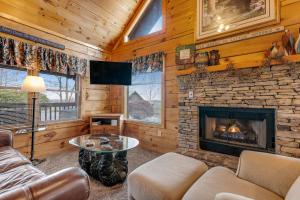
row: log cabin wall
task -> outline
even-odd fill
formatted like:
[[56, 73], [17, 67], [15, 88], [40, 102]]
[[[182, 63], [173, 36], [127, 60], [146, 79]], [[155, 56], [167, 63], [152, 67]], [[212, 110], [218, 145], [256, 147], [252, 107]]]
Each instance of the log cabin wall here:
[[[136, 56], [141, 56], [160, 51], [166, 51], [165, 74], [165, 127], [163, 128], [143, 124], [128, 122], [125, 123], [125, 133], [136, 137], [140, 139], [141, 145], [151, 150], [159, 152], [166, 152], [176, 149], [178, 142], [178, 84], [176, 75], [175, 52], [175, 48], [179, 45], [194, 43], [194, 29], [196, 21], [196, 0], [165, 0], [167, 9], [165, 15], [166, 23], [166, 29], [164, 33], [150, 37], [142, 38], [126, 43], [120, 42], [115, 48], [112, 53], [112, 60], [117, 61], [122, 61], [130, 59]], [[255, 59], [263, 58], [264, 51], [270, 47], [273, 41], [277, 41], [281, 38], [282, 32], [250, 39], [238, 42], [217, 46], [212, 48], [202, 49], [202, 51], [208, 51], [212, 49], [220, 49], [221, 59], [240, 62], [246, 62]], [[298, 37], [298, 30], [300, 26], [300, 18], [298, 11], [300, 8], [300, 0], [280, 0], [280, 8], [281, 23], [273, 26], [283, 25], [287, 29], [291, 30]], [[122, 87], [112, 87], [111, 94], [112, 111], [118, 113], [124, 111], [123, 100], [124, 95]]]
[[[159, 152], [165, 152], [175, 150], [177, 145], [178, 123], [178, 86], [176, 76], [175, 51], [176, 46], [180, 45], [189, 44], [194, 42], [194, 30], [195, 14], [196, 0], [167, 0], [166, 5], [165, 20], [165, 31], [161, 34], [139, 39], [125, 43], [120, 44], [112, 53], [112, 60], [117, 61], [122, 61], [130, 59], [136, 56], [141, 56], [160, 51], [164, 51], [166, 53], [165, 62], [165, 107], [165, 127], [163, 128], [139, 123], [127, 122], [125, 124], [125, 133], [136, 137], [140, 140], [142, 147]], [[120, 98], [123, 94], [122, 88], [113, 87], [111, 92], [112, 96], [112, 112], [123, 112], [123, 98]]]
[[[85, 78], [81, 80], [82, 89], [81, 94], [81, 112], [82, 120], [51, 124], [47, 124], [47, 131], [38, 132], [36, 135], [36, 146], [35, 155], [38, 157], [45, 157], [51, 154], [59, 152], [73, 147], [68, 144], [68, 142], [71, 138], [79, 135], [88, 134], [89, 126], [88, 116], [92, 114], [107, 113], [111, 112], [111, 107], [109, 104], [109, 94], [110, 90], [109, 86], [97, 86], [89, 84], [89, 71]], [[13, 21], [3, 17], [0, 17], [0, 24], [3, 26], [9, 27], [16, 30], [65, 45], [66, 49], [63, 52], [90, 60], [110, 60], [110, 53], [79, 43], [65, 39], [38, 29], [39, 28], [33, 28], [27, 25]], [[31, 133], [27, 134], [17, 135], [14, 136], [14, 147], [16, 148], [26, 155], [30, 154], [31, 137]], [[22, 41], [22, 39], [1, 33], [0, 36], [4, 36], [9, 38], [13, 38]], [[29, 41], [25, 41], [31, 44], [35, 44]], [[44, 46], [39, 44], [37, 45]]]

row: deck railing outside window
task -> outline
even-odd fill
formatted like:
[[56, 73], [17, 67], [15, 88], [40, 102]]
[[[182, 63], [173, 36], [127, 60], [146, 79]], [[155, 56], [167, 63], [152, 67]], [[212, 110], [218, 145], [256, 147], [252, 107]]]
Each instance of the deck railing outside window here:
[[[57, 121], [77, 119], [78, 114], [77, 111], [77, 107], [76, 103], [40, 103], [40, 109], [38, 110], [39, 114], [39, 118], [41, 122], [52, 121]], [[0, 125], [19, 125], [30, 124], [32, 112], [28, 104], [22, 103], [0, 103]]]
[[42, 122], [47, 121], [57, 121], [68, 120], [77, 119], [78, 114], [77, 111], [77, 104], [75, 103], [41, 103], [40, 106], [40, 119]]

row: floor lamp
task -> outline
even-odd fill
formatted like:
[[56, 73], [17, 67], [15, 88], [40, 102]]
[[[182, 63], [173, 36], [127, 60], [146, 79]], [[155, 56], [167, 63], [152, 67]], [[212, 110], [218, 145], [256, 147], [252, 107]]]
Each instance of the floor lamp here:
[[31, 129], [32, 133], [31, 150], [31, 154], [30, 159], [34, 166], [35, 165], [36, 165], [44, 161], [45, 160], [39, 160], [34, 158], [34, 152], [35, 134], [36, 130], [35, 129], [35, 113], [36, 101], [37, 97], [36, 94], [38, 93], [45, 92], [46, 90], [45, 84], [43, 79], [40, 77], [36, 76], [32, 76], [28, 75], [25, 79], [21, 88], [22, 91], [29, 92], [33, 94], [32, 99], [32, 125]]

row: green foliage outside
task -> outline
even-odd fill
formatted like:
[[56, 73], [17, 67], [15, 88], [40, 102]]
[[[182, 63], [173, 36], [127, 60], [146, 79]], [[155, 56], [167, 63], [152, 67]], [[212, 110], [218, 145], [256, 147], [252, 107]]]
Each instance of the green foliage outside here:
[[[28, 96], [27, 92], [21, 92], [16, 90], [6, 89], [1, 89], [0, 92], [0, 103], [27, 103], [28, 101]], [[40, 103], [45, 103], [49, 102], [49, 100], [46, 95], [42, 94], [39, 95]]]
[[49, 100], [45, 94], [40, 94], [39, 97], [40, 103], [48, 103], [49, 101]]

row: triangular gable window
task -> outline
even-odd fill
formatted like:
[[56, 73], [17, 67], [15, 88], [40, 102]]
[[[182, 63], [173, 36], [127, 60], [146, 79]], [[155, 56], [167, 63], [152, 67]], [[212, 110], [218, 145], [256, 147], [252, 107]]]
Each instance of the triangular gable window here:
[[139, 19], [135, 24], [132, 29], [127, 36], [125, 40], [127, 40], [125, 41], [137, 39], [136, 38], [152, 34], [153, 33], [161, 31], [163, 28], [162, 4], [162, 0], [151, 0], [151, 1], [147, 6], [143, 13], [139, 18]]

